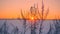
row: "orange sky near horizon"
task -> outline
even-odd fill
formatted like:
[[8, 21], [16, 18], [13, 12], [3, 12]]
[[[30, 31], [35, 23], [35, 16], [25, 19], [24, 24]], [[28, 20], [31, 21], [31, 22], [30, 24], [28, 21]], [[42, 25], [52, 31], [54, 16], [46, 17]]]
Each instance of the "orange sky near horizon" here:
[[[23, 12], [23, 14], [25, 10], [27, 14], [27, 10], [29, 12], [31, 6], [33, 6], [33, 5], [38, 3], [38, 7], [40, 12], [41, 12], [42, 0], [0, 0], [0, 18], [18, 18], [20, 14], [20, 19], [21, 17], [22, 19], [21, 14], [20, 12], [22, 8]], [[44, 0], [44, 5], [45, 9], [44, 7], [45, 11], [45, 13], [48, 7], [49, 7], [49, 13], [46, 19], [57, 19], [57, 18], [60, 19], [60, 4], [60, 0]], [[25, 13], [24, 15], [26, 15]], [[59, 17], [59, 18], [58, 18], [58, 17]]]

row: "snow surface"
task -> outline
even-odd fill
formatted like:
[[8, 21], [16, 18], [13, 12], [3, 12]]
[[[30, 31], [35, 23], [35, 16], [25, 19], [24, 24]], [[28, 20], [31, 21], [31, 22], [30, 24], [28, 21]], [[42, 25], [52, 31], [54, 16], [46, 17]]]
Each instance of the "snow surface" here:
[[[24, 20], [4, 20], [0, 20], [0, 28], [1, 28], [5, 21], [6, 21], [6, 23], [9, 28], [8, 27], [8, 32], [11, 34], [12, 30], [16, 27], [18, 27], [19, 31], [19, 34], [21, 34], [22, 31], [22, 34], [23, 34], [24, 30], [23, 26]], [[56, 24], [54, 20], [45, 20], [42, 25], [42, 30], [41, 31], [42, 33], [40, 34], [55, 34], [56, 30], [56, 28], [55, 24]], [[30, 23], [32, 23], [28, 20], [26, 20], [27, 25], [26, 23], [28, 30], [27, 28], [25, 34], [31, 34]], [[39, 20], [35, 21], [39, 24], [35, 27], [37, 27], [36, 32], [36, 34], [39, 34], [39, 31], [41, 20]], [[58, 34], [60, 34], [59, 31]], [[50, 30], [51, 30], [51, 31], [50, 32]]]

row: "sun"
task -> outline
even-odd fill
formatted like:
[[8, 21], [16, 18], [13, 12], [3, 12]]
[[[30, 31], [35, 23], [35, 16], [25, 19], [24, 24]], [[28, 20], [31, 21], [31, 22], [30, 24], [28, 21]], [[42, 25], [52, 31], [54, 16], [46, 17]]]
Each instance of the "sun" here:
[[34, 17], [31, 17], [32, 20], [34, 20]]
[[30, 20], [34, 21], [35, 20], [34, 16], [30, 16]]

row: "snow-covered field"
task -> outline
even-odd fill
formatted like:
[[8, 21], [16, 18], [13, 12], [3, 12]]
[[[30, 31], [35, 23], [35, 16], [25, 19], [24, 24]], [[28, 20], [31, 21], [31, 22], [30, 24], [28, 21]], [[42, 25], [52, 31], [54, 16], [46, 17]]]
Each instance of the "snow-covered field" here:
[[[30, 26], [31, 26], [31, 23], [34, 23], [28, 20], [26, 20], [26, 24], [24, 24], [25, 22], [24, 20], [0, 20], [0, 34], [31, 34], [31, 27]], [[60, 21], [58, 25], [55, 20], [45, 20], [45, 21], [43, 21], [43, 23], [42, 23], [42, 29], [41, 29], [41, 33], [40, 34], [60, 34], [60, 31], [57, 31], [60, 30], [59, 26], [60, 27]], [[36, 32], [35, 34], [39, 34], [40, 24], [41, 24], [41, 20], [36, 20], [37, 25], [36, 26], [35, 32]], [[35, 27], [32, 25], [33, 27]], [[25, 27], [27, 27], [25, 28]], [[5, 33], [6, 32], [6, 33]], [[8, 32], [8, 33], [7, 32]], [[24, 33], [25, 32], [25, 33]], [[56, 33], [57, 32], [57, 33]]]

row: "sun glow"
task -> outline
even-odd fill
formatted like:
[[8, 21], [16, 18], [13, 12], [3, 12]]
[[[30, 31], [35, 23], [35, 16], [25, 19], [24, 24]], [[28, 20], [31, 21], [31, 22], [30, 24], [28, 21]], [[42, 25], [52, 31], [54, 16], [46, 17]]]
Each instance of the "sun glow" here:
[[34, 17], [31, 17], [32, 20], [34, 20]]

